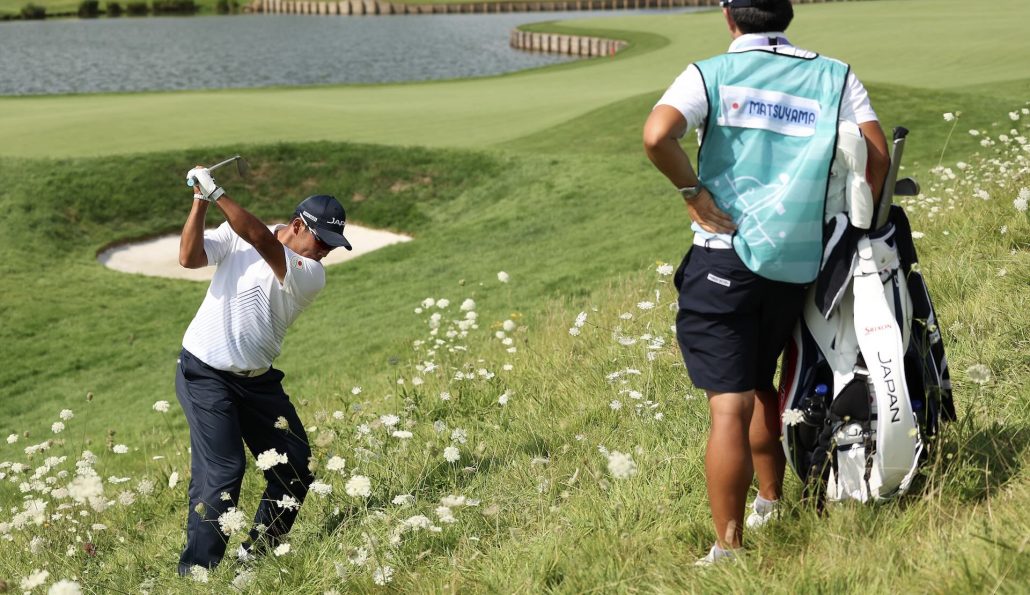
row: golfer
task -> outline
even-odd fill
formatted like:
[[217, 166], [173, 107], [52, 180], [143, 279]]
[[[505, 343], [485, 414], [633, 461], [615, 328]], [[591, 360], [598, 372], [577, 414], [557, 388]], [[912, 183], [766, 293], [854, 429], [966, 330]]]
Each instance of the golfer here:
[[[722, 9], [732, 40], [728, 53], [689, 65], [669, 88], [649, 116], [643, 132], [645, 151], [653, 163], [680, 191], [693, 222], [694, 242], [674, 277], [680, 293], [676, 325], [678, 341], [692, 382], [707, 393], [712, 421], [705, 456], [707, 489], [717, 541], [699, 565], [734, 557], [741, 546], [746, 497], [756, 470], [760, 487], [747, 526], [758, 527], [775, 514], [781, 494], [785, 460], [779, 443], [780, 425], [778, 399], [772, 384], [777, 360], [800, 314], [807, 286], [817, 277], [822, 253], [822, 225], [830, 170], [834, 158], [839, 120], [859, 125], [868, 151], [867, 179], [878, 197], [888, 165], [886, 141], [865, 89], [846, 64], [794, 47], [783, 33], [794, 16], [790, 0], [723, 0]], [[697, 128], [701, 142], [697, 174], [678, 141], [684, 134]]]
[[[232, 507], [236, 507], [246, 466], [244, 443], [255, 456], [275, 450], [258, 461], [268, 480], [249, 535], [238, 554], [243, 559], [274, 547], [290, 529], [314, 477], [309, 470], [310, 449], [304, 428], [282, 385], [284, 373], [272, 367], [288, 327], [324, 288], [325, 274], [321, 260], [336, 247], [352, 248], [343, 234], [345, 210], [333, 196], [312, 195], [300, 203], [290, 223], [271, 229], [224, 194], [207, 169], [199, 167], [188, 172], [187, 179], [195, 181], [193, 206], [182, 232], [178, 262], [187, 269], [216, 265], [208, 293], [185, 333], [176, 375], [176, 393], [190, 426], [191, 470], [186, 544], [178, 564], [179, 575], [189, 574], [194, 566], [216, 567], [225, 553], [229, 533], [239, 530], [239, 517], [218, 519]], [[213, 203], [227, 220], [214, 231], [204, 232], [205, 214]]]

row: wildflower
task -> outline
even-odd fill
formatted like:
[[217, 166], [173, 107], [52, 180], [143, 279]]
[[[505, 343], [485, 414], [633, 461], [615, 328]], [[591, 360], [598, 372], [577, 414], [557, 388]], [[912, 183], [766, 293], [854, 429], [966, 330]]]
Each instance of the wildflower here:
[[69, 409], [62, 409], [59, 414], [59, 418], [64, 421], [68, 421], [74, 417], [73, 411]]
[[231, 584], [232, 587], [241, 592], [248, 588], [253, 582], [255, 578], [255, 572], [251, 570], [245, 570], [236, 575]]
[[412, 432], [404, 430], [397, 430], [392, 433], [393, 437], [400, 439], [408, 439], [412, 438], [413, 434]]
[[[139, 481], [136, 488], [137, 493], [144, 496], [152, 494], [155, 486], [152, 480], [144, 478]], [[169, 478], [169, 487], [174, 487], [174, 486]], [[177, 482], [178, 478], [177, 474], [174, 474]]]
[[457, 428], [452, 431], [451, 436], [451, 441], [460, 444], [465, 444], [467, 440], [467, 432], [463, 429]]
[[617, 411], [621, 409], [622, 407], [622, 403], [618, 400], [612, 400], [609, 405], [612, 410]]
[[498, 399], [498, 403], [503, 406], [507, 404], [511, 395], [510, 391], [506, 391], [500, 395]]
[[289, 430], [289, 424], [287, 420], [284, 416], [278, 416], [274, 423], [274, 428], [281, 430]]
[[574, 336], [578, 336], [582, 333], [579, 327], [570, 327], [568, 331], [569, 335]]
[[981, 134], [979, 130], [974, 129], [970, 129], [969, 132], [970, 135], [975, 137], [980, 135]]
[[501, 271], [497, 273], [497, 277], [499, 281], [503, 283], [507, 283], [511, 280], [509, 274], [503, 271]]
[[1030, 204], [1030, 189], [1025, 188], [1021, 190], [1019, 197], [1013, 200], [1013, 205], [1016, 210], [1024, 214], [1028, 209], [1028, 204]]
[[61, 580], [51, 586], [48, 591], [48, 595], [82, 595], [81, 587], [79, 583], [71, 580]]
[[911, 231], [911, 235], [913, 239], [922, 239], [925, 235], [923, 232], [915, 231]]
[[674, 274], [674, 268], [671, 264], [663, 263], [657, 267], [656, 272], [661, 276], [668, 276]]
[[476, 307], [475, 301], [470, 298], [466, 298], [460, 306], [460, 310], [466, 312], [474, 310]]
[[1007, 225], [1003, 225], [999, 230], [1000, 235], [1004, 235], [1007, 234], [1008, 230], [1008, 229]]
[[1017, 121], [1021, 118], [1019, 112], [1014, 111], [1009, 113], [1009, 116], [1012, 121]]
[[201, 583], [209, 583], [209, 576], [208, 569], [199, 565], [195, 565], [190, 568], [190, 577], [193, 581]]
[[8, 444], [13, 444], [17, 442], [19, 438], [17, 434], [10, 434], [7, 438], [6, 440]]
[[126, 506], [130, 506], [135, 503], [135, 495], [130, 491], [121, 491], [118, 496], [118, 501], [121, 505]]
[[439, 398], [443, 401], [448, 401], [452, 398], [450, 393], [446, 391], [442, 391], [439, 396]]
[[65, 429], [65, 425], [61, 422], [56, 422], [52, 424], [51, 429], [54, 434], [58, 434], [59, 433]]
[[88, 501], [97, 497], [102, 496], [103, 492], [102, 480], [98, 477], [94, 475], [77, 475], [68, 486], [69, 495], [75, 500], [80, 503]]
[[949, 112], [950, 113], [945, 113], [944, 112], [943, 117], [946, 122], [952, 122], [956, 119], [955, 118], [954, 114]]
[[502, 370], [505, 371], [512, 371], [514, 367], [511, 363], [506, 363], [502, 365]]
[[116, 454], [124, 454], [128, 453], [128, 447], [123, 444], [116, 444], [111, 450]]
[[991, 371], [985, 364], [975, 364], [966, 369], [966, 373], [968, 378], [973, 382], [983, 385], [989, 383], [991, 380]]
[[323, 482], [319, 480], [310, 483], [309, 490], [316, 494], [321, 496], [325, 496], [331, 494], [332, 490], [332, 486]]
[[402, 494], [396, 496], [392, 499], [392, 503], [399, 506], [405, 507], [414, 504], [415, 500], [414, 496], [410, 494]]
[[444, 449], [444, 457], [447, 462], [452, 463], [457, 462], [460, 458], [460, 452], [458, 448], [453, 446], [449, 446]]
[[360, 394], [363, 390], [361, 386], [353, 386], [351, 390], [351, 394], [356, 395]]
[[166, 413], [169, 411], [170, 405], [168, 401], [164, 400], [159, 400], [152, 405], [152, 409], [157, 412], [162, 413]]
[[377, 567], [373, 574], [373, 580], [376, 585], [384, 586], [392, 580], [394, 572], [393, 568], [387, 565]]
[[49, 572], [45, 570], [36, 570], [30, 574], [21, 581], [20, 586], [23, 591], [30, 591], [39, 586], [45, 583], [49, 575]]
[[435, 509], [436, 514], [439, 518], [441, 523], [451, 524], [456, 523], [457, 519], [453, 516], [453, 512], [451, 508], [446, 506], [440, 506]]
[[364, 566], [367, 562], [369, 555], [369, 553], [367, 549], [363, 547], [353, 549], [348, 556], [348, 562], [356, 566]]
[[781, 418], [785, 426], [794, 426], [800, 423], [804, 420], [804, 416], [803, 412], [797, 409], [787, 409], [782, 414]]
[[628, 479], [637, 473], [637, 467], [631, 456], [617, 451], [612, 451], [608, 456], [608, 471], [617, 479]]
[[449, 299], [444, 298], [442, 298], [438, 300], [436, 305], [440, 309], [444, 309], [448, 307], [450, 303]]
[[424, 380], [420, 377], [413, 377], [411, 381], [413, 386], [421, 386], [424, 382]]
[[288, 554], [291, 549], [291, 545], [288, 543], [283, 543], [274, 548], [273, 552], [275, 556], [280, 557]]
[[247, 528], [248, 521], [243, 512], [234, 507], [231, 507], [218, 517], [218, 523], [221, 530], [226, 536], [231, 536]]
[[642, 301], [637, 304], [637, 308], [641, 310], [649, 310], [654, 308], [655, 304], [650, 301]]
[[266, 471], [279, 464], [284, 464], [288, 463], [287, 455], [278, 453], [275, 449], [269, 449], [259, 454], [256, 460], [256, 464], [259, 469]]
[[353, 497], [368, 497], [371, 493], [371, 483], [368, 477], [361, 475], [355, 475], [349, 479], [345, 486], [345, 491], [348, 496]]
[[511, 332], [515, 331], [518, 325], [512, 320], [508, 319], [502, 323], [502, 327], [504, 331]]
[[427, 309], [432, 307], [435, 305], [435, 301], [433, 298], [430, 297], [426, 298], [422, 301], [422, 307]]
[[395, 415], [390, 414], [380, 416], [380, 421], [384, 426], [391, 427], [395, 426], [399, 421], [399, 417]]

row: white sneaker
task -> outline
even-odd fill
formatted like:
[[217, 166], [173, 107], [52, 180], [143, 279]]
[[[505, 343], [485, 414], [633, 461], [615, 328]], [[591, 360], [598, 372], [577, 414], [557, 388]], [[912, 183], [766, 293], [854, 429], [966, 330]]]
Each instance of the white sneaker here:
[[737, 561], [737, 552], [743, 550], [717, 550], [717, 546], [712, 546], [707, 555], [695, 561], [694, 565], [698, 567], [708, 567], [720, 562], [733, 561]]
[[779, 518], [779, 501], [771, 501], [771, 506], [767, 511], [763, 512], [759, 511], [757, 507], [757, 501], [752, 503], [752, 511], [745, 520], [745, 526], [750, 529], [758, 529], [764, 526], [770, 521]]

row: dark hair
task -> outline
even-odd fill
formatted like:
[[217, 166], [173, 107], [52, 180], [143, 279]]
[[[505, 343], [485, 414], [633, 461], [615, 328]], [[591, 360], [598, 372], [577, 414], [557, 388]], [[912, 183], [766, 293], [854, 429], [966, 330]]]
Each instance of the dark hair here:
[[739, 30], [743, 33], [782, 32], [786, 30], [794, 16], [791, 0], [751, 0], [748, 7], [733, 7], [731, 4], [730, 13], [736, 23]]

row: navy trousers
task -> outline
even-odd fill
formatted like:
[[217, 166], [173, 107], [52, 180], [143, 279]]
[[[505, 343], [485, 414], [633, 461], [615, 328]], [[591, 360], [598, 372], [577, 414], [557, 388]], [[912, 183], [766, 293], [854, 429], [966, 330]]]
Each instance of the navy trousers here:
[[[229, 508], [237, 506], [246, 465], [244, 443], [255, 456], [271, 448], [288, 457], [288, 463], [277, 465], [264, 472], [267, 483], [250, 532], [250, 541], [272, 547], [289, 531], [297, 515], [297, 509], [280, 507], [275, 502], [288, 495], [302, 503], [314, 478], [308, 467], [311, 452], [305, 431], [295, 409], [282, 387], [283, 372], [273, 368], [261, 376], [250, 378], [211, 368], [183, 348], [176, 373], [176, 393], [190, 426], [191, 470], [186, 545], [181, 555], [178, 568], [179, 574], [187, 574], [194, 565], [210, 568], [218, 564], [224, 555], [228, 539], [218, 524], [218, 517]], [[288, 430], [274, 427], [279, 417], [286, 419]]]

